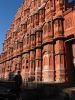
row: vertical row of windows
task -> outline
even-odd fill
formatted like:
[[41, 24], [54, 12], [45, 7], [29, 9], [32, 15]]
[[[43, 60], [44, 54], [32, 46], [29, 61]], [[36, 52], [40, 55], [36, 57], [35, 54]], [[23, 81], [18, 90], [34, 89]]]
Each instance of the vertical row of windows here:
[[31, 16], [31, 22], [30, 23], [32, 28], [33, 28], [37, 25], [39, 25], [39, 22], [44, 22], [45, 20], [45, 9], [43, 8], [44, 9], [40, 9], [39, 13], [35, 13], [37, 14]]

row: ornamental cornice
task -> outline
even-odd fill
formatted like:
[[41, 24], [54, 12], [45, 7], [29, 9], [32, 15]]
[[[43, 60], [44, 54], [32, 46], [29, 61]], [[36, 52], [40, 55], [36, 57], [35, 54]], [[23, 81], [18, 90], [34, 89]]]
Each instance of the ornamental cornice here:
[[64, 20], [63, 16], [61, 15], [57, 15], [59, 16], [54, 16], [53, 19], [54, 20], [60, 19]]

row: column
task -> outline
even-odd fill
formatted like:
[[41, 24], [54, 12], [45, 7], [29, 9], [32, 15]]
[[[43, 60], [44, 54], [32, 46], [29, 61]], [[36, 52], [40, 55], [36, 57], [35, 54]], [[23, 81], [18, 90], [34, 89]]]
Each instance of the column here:
[[57, 40], [55, 46], [55, 65], [56, 77], [55, 78], [56, 82], [64, 82], [65, 80], [65, 59], [64, 46], [64, 41], [62, 40]]
[[30, 51], [30, 68], [29, 75], [29, 79], [30, 81], [34, 81], [35, 77], [35, 51]]
[[35, 70], [35, 80], [37, 81], [41, 81], [42, 79], [42, 58], [41, 57], [42, 53], [41, 55], [42, 51], [41, 48], [37, 48], [36, 51], [36, 62], [35, 67], [36, 65]]

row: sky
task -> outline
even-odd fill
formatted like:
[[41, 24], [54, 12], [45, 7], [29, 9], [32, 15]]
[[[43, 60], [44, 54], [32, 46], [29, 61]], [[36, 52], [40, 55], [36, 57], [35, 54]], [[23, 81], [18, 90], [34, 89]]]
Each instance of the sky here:
[[0, 54], [2, 51], [2, 43], [4, 42], [5, 36], [5, 35], [7, 31], [10, 27], [12, 21], [18, 9], [24, 0], [0, 0]]

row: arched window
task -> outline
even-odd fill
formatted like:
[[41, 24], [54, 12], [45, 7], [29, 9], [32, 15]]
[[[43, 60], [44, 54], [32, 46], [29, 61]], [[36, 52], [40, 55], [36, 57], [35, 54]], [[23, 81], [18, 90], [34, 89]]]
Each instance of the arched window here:
[[26, 63], [28, 63], [28, 60], [26, 60]]
[[48, 24], [48, 32], [51, 32], [51, 21], [49, 21]]
[[43, 27], [43, 33], [46, 34], [47, 33], [47, 29], [48, 27], [46, 23]]

